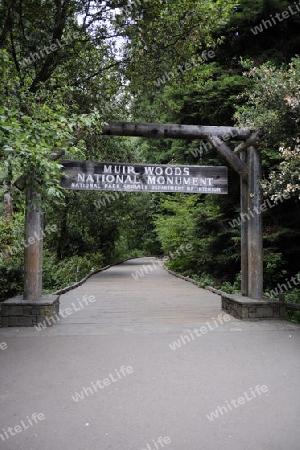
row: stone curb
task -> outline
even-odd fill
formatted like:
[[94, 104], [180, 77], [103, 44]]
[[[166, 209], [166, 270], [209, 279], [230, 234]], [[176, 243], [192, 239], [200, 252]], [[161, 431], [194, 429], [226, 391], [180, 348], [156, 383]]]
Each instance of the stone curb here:
[[164, 265], [163, 264], [163, 268], [172, 275], [184, 280], [192, 283], [202, 289], [204, 289], [212, 292], [218, 295], [226, 294], [224, 292], [210, 286], [200, 287], [198, 282], [189, 277], [182, 276], [181, 274], [174, 272], [169, 269]]
[[103, 271], [115, 266], [122, 264], [127, 261], [131, 260], [132, 259], [137, 259], [135, 258], [128, 258], [123, 261], [110, 265], [108, 265], [104, 267], [93, 271], [87, 275], [81, 280], [72, 285], [68, 286], [57, 291], [52, 294], [55, 295], [60, 295], [72, 290], [80, 286], [85, 282], [92, 276]]
[[80, 286], [89, 278], [94, 275], [105, 270], [106, 270], [112, 266], [110, 265], [108, 265], [103, 268], [94, 270], [86, 276], [81, 280], [72, 285], [68, 286], [57, 291], [52, 294], [56, 295], [60, 295], [63, 294]]
[[186, 276], [181, 275], [178, 273], [174, 272], [169, 269], [163, 264], [163, 268], [169, 273], [174, 276], [184, 280], [190, 282], [199, 287], [199, 282], [198, 282], [194, 280], [189, 277], [184, 277]]
[[[269, 299], [258, 300], [248, 299], [250, 298], [225, 293], [210, 286], [205, 286], [205, 289], [221, 296], [222, 310], [228, 314], [240, 320], [249, 321], [268, 320], [266, 319], [277, 320], [281, 319], [285, 320], [286, 310], [286, 303], [275, 302]], [[187, 277], [181, 275], [170, 270], [163, 265], [164, 269], [169, 273], [183, 280], [191, 282], [199, 287], [199, 283]]]
[[219, 295], [225, 295], [226, 293], [210, 286], [205, 286], [205, 289]]
[[[295, 311], [300, 311], [300, 303], [295, 303], [281, 302], [286, 305], [286, 310]], [[205, 286], [205, 289], [222, 296], [223, 295], [224, 296], [228, 295], [226, 292], [222, 291], [219, 290], [210, 286]], [[263, 297], [264, 302], [265, 301], [274, 302], [280, 303], [280, 301], [272, 298], [267, 297]]]

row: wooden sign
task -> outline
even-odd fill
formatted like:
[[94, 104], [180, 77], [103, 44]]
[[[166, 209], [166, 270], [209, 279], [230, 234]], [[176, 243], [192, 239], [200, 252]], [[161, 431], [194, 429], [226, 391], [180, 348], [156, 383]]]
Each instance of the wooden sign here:
[[61, 162], [63, 169], [61, 186], [66, 189], [77, 190], [110, 191], [147, 192], [171, 192], [194, 193], [217, 194], [228, 194], [228, 186], [227, 167], [223, 166], [195, 166], [173, 165], [140, 164], [120, 163], [102, 163], [87, 161], [77, 161], [65, 160]]

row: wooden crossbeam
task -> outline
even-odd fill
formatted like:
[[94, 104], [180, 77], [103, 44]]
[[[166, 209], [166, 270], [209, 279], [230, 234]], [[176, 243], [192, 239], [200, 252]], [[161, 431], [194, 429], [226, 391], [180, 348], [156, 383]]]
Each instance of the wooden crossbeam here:
[[226, 139], [245, 140], [251, 136], [252, 130], [245, 128], [241, 128], [222, 126], [212, 126], [169, 124], [147, 123], [117, 122], [110, 122], [102, 124], [102, 132], [104, 135], [131, 136], [153, 138], [191, 139], [206, 138], [208, 135], [213, 136], [226, 137]]

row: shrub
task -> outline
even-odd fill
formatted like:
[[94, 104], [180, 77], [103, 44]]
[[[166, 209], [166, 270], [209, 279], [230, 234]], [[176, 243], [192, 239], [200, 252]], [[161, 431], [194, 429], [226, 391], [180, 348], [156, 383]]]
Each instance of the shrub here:
[[104, 264], [104, 258], [102, 254], [98, 253], [88, 253], [82, 256], [77, 255], [58, 261], [53, 254], [45, 252], [43, 270], [43, 287], [45, 292], [52, 292], [67, 286], [73, 284], [77, 281], [79, 281], [94, 270], [102, 268]]

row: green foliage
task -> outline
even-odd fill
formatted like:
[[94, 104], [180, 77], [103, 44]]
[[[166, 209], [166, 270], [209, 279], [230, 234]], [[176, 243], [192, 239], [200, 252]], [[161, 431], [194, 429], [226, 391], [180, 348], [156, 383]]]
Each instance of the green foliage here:
[[177, 250], [180, 245], [188, 245], [193, 224], [194, 208], [198, 200], [198, 196], [194, 195], [175, 194], [173, 195], [162, 199], [161, 204], [163, 211], [155, 220], [156, 230], [163, 249], [166, 254]]
[[287, 275], [286, 262], [282, 253], [277, 252], [273, 246], [269, 248], [264, 248], [263, 250], [264, 266], [263, 264], [264, 276], [264, 283], [265, 289], [271, 289], [273, 284], [273, 279], [280, 279]]
[[73, 257], [57, 261], [55, 255], [45, 251], [43, 266], [43, 287], [45, 292], [51, 292], [73, 284], [82, 279], [91, 272], [104, 266], [104, 256], [98, 253], [87, 253], [83, 256], [74, 255]]
[[22, 293], [24, 272], [23, 265], [24, 246], [22, 245], [24, 232], [24, 218], [21, 214], [17, 214], [14, 222], [5, 223], [0, 217], [0, 298], [0, 302], [8, 298], [16, 295]]
[[[299, 304], [300, 302], [300, 288], [296, 288], [289, 290], [285, 295], [285, 301], [288, 303], [295, 303]], [[287, 311], [287, 319], [294, 323], [300, 323], [300, 311]]]
[[192, 274], [191, 277], [194, 280], [199, 282], [198, 286], [202, 288], [204, 288], [207, 286], [215, 286], [215, 281], [209, 274], [203, 273], [199, 276], [198, 274]]
[[234, 10], [229, 22], [221, 31], [226, 38], [223, 45], [218, 49], [218, 60], [221, 61], [223, 66], [228, 67], [233, 71], [239, 70], [239, 60], [241, 56], [252, 59], [257, 67], [267, 61], [271, 61], [277, 64], [286, 63], [299, 52], [300, 47], [299, 26], [300, 19], [299, 14], [295, 14], [287, 20], [284, 20], [271, 27], [264, 28], [262, 32], [255, 35], [252, 30], [264, 20], [268, 20], [271, 14], [274, 16], [278, 13], [285, 12], [292, 3], [288, 0], [274, 0], [270, 1], [260, 0], [243, 0], [235, 5]]
[[170, 71], [173, 67], [189, 61], [193, 57], [199, 55], [203, 49], [212, 48], [223, 40], [223, 36], [219, 34], [213, 38], [210, 30], [215, 30], [227, 23], [235, 2], [219, 0], [214, 2], [208, 0], [200, 1], [188, 0], [184, 1], [180, 0], [168, 1], [152, 0], [144, 5], [133, 1], [129, 14], [122, 14], [116, 18], [116, 29], [125, 30], [129, 37], [125, 47], [125, 55], [127, 59], [127, 75], [130, 79], [133, 93], [144, 91], [151, 89], [154, 80], [163, 75], [164, 71]]
[[288, 311], [287, 314], [287, 320], [291, 321], [293, 323], [298, 323], [299, 325], [300, 321], [300, 311]]
[[[300, 158], [299, 137], [300, 129], [299, 125], [300, 99], [300, 58], [293, 58], [291, 64], [287, 67], [276, 68], [274, 64], [268, 63], [256, 68], [250, 61], [245, 62], [245, 66], [249, 71], [246, 75], [255, 81], [254, 88], [243, 95], [247, 102], [237, 108], [235, 116], [240, 126], [244, 126], [254, 129], [261, 129], [266, 131], [262, 141], [262, 148], [274, 149], [273, 161], [277, 159], [281, 162], [277, 167], [273, 164], [268, 178], [263, 181], [262, 186], [265, 192], [272, 195], [272, 199], [278, 198], [284, 194], [300, 197], [299, 190], [300, 186], [299, 181]], [[269, 160], [269, 152], [267, 151], [264, 156]]]
[[[300, 302], [300, 289], [299, 287], [295, 287], [286, 291], [282, 292], [284, 296], [284, 301], [287, 303], [292, 303], [299, 304]], [[287, 311], [286, 315], [287, 319], [294, 323], [300, 323], [300, 311]], [[267, 291], [264, 293], [264, 297], [279, 300], [281, 300], [278, 294], [277, 297], [274, 293], [270, 294], [270, 293], [271, 292]], [[284, 277], [279, 277], [280, 281], [278, 284], [282, 283], [289, 287], [289, 285], [287, 282], [287, 277], [283, 278]], [[299, 278], [299, 273], [293, 278]], [[273, 288], [274, 290], [274, 285]], [[277, 291], [278, 293], [278, 288]]]
[[[13, 64], [5, 50], [0, 50], [0, 59], [1, 75], [4, 81], [0, 89], [0, 93], [3, 101], [0, 107], [0, 141], [2, 150], [0, 156], [7, 174], [11, 169], [14, 180], [23, 173], [26, 187], [31, 187], [37, 192], [47, 196], [61, 197], [62, 195], [59, 189], [60, 179], [60, 164], [49, 159], [54, 148], [64, 146], [65, 142], [74, 138], [74, 130], [81, 130], [90, 129], [93, 121], [97, 120], [97, 113], [86, 115], [68, 116], [68, 110], [63, 105], [63, 99], [58, 91], [54, 100], [52, 92], [44, 88], [40, 88], [39, 95], [30, 92], [22, 86], [18, 77], [15, 72]], [[82, 156], [82, 152], [73, 145], [72, 150], [73, 155]], [[12, 91], [18, 92], [18, 95], [13, 95], [8, 91], [6, 81]], [[68, 149], [66, 148], [65, 153], [68, 157]]]
[[[138, 248], [129, 248], [128, 243], [128, 242], [125, 236], [120, 236], [120, 238], [115, 244], [115, 252], [114, 250], [112, 261], [113, 259], [114, 263], [118, 263], [125, 260], [135, 258], [140, 258], [146, 256], [148, 256], [144, 251]], [[152, 252], [148, 255], [152, 257]]]
[[13, 297], [22, 293], [23, 291], [23, 285], [24, 271], [23, 267], [20, 262], [14, 259], [15, 260], [0, 262], [0, 287], [1, 285], [0, 294], [0, 302]]
[[[239, 258], [237, 254], [236, 243], [233, 233], [226, 223], [214, 196], [206, 195], [201, 196], [193, 195], [176, 194], [171, 196], [166, 200], [162, 199], [162, 210], [156, 217], [155, 222], [157, 235], [165, 254], [173, 253], [176, 257], [174, 261], [170, 264], [170, 268], [179, 269], [188, 275], [199, 274], [199, 276], [206, 274], [220, 282], [225, 279], [233, 280], [238, 269], [239, 265]], [[186, 253], [182, 252], [180, 256], [176, 256], [176, 251], [180, 249], [180, 245], [185, 248], [187, 244], [191, 246], [191, 251]]]
[[225, 282], [218, 286], [218, 289], [225, 292], [229, 294], [241, 294], [241, 277], [240, 272], [233, 283]]

